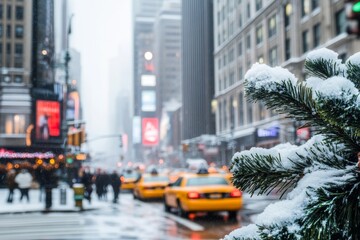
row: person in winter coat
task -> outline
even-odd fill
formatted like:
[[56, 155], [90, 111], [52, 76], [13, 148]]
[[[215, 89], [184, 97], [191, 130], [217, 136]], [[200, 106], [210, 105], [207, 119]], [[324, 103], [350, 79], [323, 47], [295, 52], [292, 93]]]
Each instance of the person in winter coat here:
[[113, 189], [114, 196], [113, 203], [117, 203], [119, 194], [120, 192], [121, 182], [120, 177], [115, 170], [111, 175], [110, 177], [111, 185]]
[[52, 165], [48, 164], [46, 165], [44, 165], [44, 169], [42, 173], [42, 177], [44, 185], [45, 193], [45, 209], [48, 210], [51, 208], [52, 204], [52, 189], [57, 187], [58, 183], [58, 178], [56, 174], [55, 173], [55, 169]]
[[6, 178], [6, 183], [9, 190], [9, 193], [7, 201], [8, 203], [12, 203], [13, 201], [13, 199], [14, 191], [17, 186], [16, 181], [15, 183], [16, 171], [12, 169], [7, 173]]
[[24, 198], [22, 197], [26, 197], [28, 202], [30, 202], [29, 194], [29, 190], [31, 186], [32, 180], [33, 179], [31, 174], [29, 173], [27, 169], [22, 169], [20, 173], [15, 177], [15, 182], [17, 183], [20, 190], [21, 195], [20, 197], [20, 201]]
[[92, 183], [93, 185], [93, 177], [91, 173], [89, 168], [84, 168], [81, 177], [81, 182], [84, 186], [85, 190], [84, 194], [84, 198], [87, 199], [91, 204], [91, 194], [93, 190]]

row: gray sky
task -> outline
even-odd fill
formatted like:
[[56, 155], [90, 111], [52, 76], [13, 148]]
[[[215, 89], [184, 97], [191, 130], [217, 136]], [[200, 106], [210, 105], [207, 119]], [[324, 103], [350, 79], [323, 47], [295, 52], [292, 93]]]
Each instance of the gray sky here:
[[[111, 134], [117, 134], [118, 127], [114, 119], [114, 104], [109, 104], [116, 99], [116, 93], [120, 93], [124, 88], [124, 84], [120, 84], [121, 80], [112, 76], [122, 76], [129, 82], [125, 88], [128, 92], [131, 85], [132, 73], [132, 17], [131, 0], [71, 0], [72, 10], [74, 14], [71, 39], [71, 47], [76, 49], [81, 52], [82, 74], [81, 85], [82, 103], [89, 139], [97, 136]], [[113, 152], [114, 144], [114, 139], [109, 139], [91, 143], [91, 148], [97, 152]], [[110, 73], [110, 62], [114, 62], [114, 59], [119, 59], [118, 74]]]

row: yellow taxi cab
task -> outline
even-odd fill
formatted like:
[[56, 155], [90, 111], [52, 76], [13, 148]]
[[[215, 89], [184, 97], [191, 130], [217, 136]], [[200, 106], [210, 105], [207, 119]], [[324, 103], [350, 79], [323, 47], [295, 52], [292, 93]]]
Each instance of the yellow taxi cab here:
[[134, 189], [133, 192], [134, 199], [143, 199], [141, 200], [147, 199], [162, 198], [163, 196], [165, 187], [169, 184], [169, 180], [168, 176], [164, 174], [152, 173], [144, 173], [136, 184]]
[[121, 185], [121, 190], [130, 190], [132, 191], [134, 189], [136, 182], [140, 177], [140, 173], [139, 173], [135, 171], [127, 170], [122, 174], [121, 179], [122, 184]]
[[176, 208], [180, 216], [187, 217], [189, 213], [202, 212], [214, 212], [227, 211], [228, 213], [229, 219], [236, 219], [238, 211], [242, 208], [242, 193], [231, 184], [224, 175], [215, 173], [209, 174], [205, 168], [197, 173], [188, 173], [184, 174], [177, 179], [177, 181], [171, 184], [165, 189], [164, 198], [164, 208], [166, 212], [170, 212], [171, 208]]
[[189, 171], [186, 170], [188, 169], [184, 169], [178, 168], [180, 169], [174, 169], [168, 173], [169, 178], [170, 182], [171, 183], [175, 182], [181, 175]]

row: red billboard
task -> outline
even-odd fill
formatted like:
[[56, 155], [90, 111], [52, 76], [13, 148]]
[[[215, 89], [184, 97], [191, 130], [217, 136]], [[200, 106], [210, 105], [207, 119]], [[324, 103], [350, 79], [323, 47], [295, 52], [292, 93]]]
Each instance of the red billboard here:
[[52, 137], [59, 137], [60, 135], [60, 103], [56, 101], [44, 100], [37, 100], [36, 103], [36, 139], [41, 140], [47, 140]]
[[145, 146], [153, 146], [158, 145], [159, 141], [159, 128], [158, 119], [156, 118], [143, 118], [142, 121], [142, 144]]

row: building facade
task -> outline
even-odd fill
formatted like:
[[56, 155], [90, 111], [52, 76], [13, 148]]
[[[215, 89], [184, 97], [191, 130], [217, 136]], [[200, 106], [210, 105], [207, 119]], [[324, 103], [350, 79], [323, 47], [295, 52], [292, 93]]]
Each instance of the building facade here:
[[33, 10], [33, 1], [18, 1], [14, 0], [10, 1], [1, 0], [0, 3], [0, 146], [10, 148], [26, 147], [26, 131], [31, 123], [31, 98], [30, 89], [32, 85], [31, 79], [32, 63], [31, 65], [32, 53], [32, 42]]
[[299, 142], [296, 130], [297, 124], [266, 109], [263, 103], [252, 104], [245, 99], [243, 86], [245, 72], [256, 62], [263, 63], [273, 66], [281, 66], [287, 68], [301, 80], [305, 80], [304, 61], [307, 53], [313, 49], [326, 47], [338, 52], [340, 57], [345, 59], [360, 49], [359, 43], [352, 37], [346, 34], [346, 22], [344, 1], [294, 0], [284, 0], [280, 1], [268, 0], [214, 0], [214, 35], [215, 89], [216, 117], [216, 135], [228, 140], [226, 159], [229, 160], [235, 151], [247, 149], [254, 146], [270, 147], [282, 142]]

